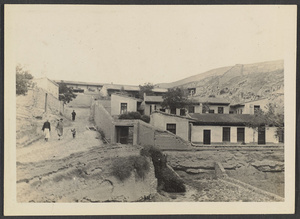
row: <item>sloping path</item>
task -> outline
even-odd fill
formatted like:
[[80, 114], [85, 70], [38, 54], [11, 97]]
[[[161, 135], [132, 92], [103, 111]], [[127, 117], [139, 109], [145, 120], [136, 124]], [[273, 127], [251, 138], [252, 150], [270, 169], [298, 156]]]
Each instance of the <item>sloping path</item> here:
[[[16, 160], [21, 163], [28, 162], [35, 162], [52, 159], [59, 159], [68, 156], [73, 153], [87, 150], [95, 146], [103, 144], [99, 138], [98, 140], [98, 133], [95, 131], [86, 128], [93, 124], [89, 121], [90, 108], [73, 108], [77, 113], [75, 122], [69, 121], [65, 119], [64, 135], [63, 139], [59, 140], [55, 128], [56, 124], [51, 124], [51, 137], [47, 143], [42, 139], [22, 148], [17, 148], [16, 152], [17, 156]], [[72, 128], [75, 128], [77, 132], [75, 140], [73, 139], [71, 131]]]

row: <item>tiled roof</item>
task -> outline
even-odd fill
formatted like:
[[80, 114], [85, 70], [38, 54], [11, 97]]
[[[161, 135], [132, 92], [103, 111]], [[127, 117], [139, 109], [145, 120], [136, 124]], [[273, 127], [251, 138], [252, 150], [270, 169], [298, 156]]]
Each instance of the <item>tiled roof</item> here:
[[258, 101], [267, 99], [269, 98], [259, 98], [261, 99], [252, 100], [238, 103], [234, 103], [230, 105], [233, 106], [243, 106], [246, 104], [244, 103], [249, 103]]
[[203, 103], [218, 104], [224, 104], [228, 105], [231, 103], [227, 100], [222, 98], [211, 98], [207, 97], [209, 98], [193, 97], [188, 98], [193, 102], [198, 103]]
[[153, 88], [152, 90], [153, 92], [157, 92], [164, 93], [168, 91], [168, 89], [162, 88]]
[[139, 86], [124, 85], [112, 84], [105, 84], [104, 87], [108, 90], [119, 90], [124, 88], [125, 91], [138, 91], [140, 90]]
[[167, 113], [160, 111], [156, 111], [152, 112], [152, 114], [156, 113], [161, 114], [165, 116], [176, 117], [189, 120], [193, 120], [197, 121], [194, 119], [189, 117], [176, 115], [174, 114]]
[[105, 85], [103, 83], [87, 82], [70, 81], [67, 80], [53, 80], [54, 82], [59, 83], [71, 84], [74, 85], [72, 84], [77, 85], [84, 85], [97, 86], [101, 86]]
[[163, 100], [162, 96], [145, 96], [145, 97], [144, 101], [147, 102], [152, 102], [159, 103], [163, 102]]
[[111, 95], [115, 95], [127, 98], [135, 100], [138, 102], [143, 102], [143, 100], [141, 99], [137, 99], [139, 98], [132, 97], [126, 94], [118, 93], [114, 93]]
[[246, 114], [206, 114], [194, 113], [190, 113], [189, 116], [193, 119], [198, 120], [194, 122], [197, 124], [210, 125], [246, 125], [247, 123], [254, 122], [263, 124], [263, 122], [259, 118], [254, 115]]

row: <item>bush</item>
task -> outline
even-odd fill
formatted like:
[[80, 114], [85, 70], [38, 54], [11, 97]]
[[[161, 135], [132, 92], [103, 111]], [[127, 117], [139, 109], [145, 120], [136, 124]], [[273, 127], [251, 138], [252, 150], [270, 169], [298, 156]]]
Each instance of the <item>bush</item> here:
[[127, 112], [129, 113], [121, 114], [119, 117], [119, 119], [141, 119], [141, 114], [138, 112]]
[[167, 159], [166, 155], [162, 153], [162, 152], [159, 148], [152, 146], [145, 146], [139, 153], [143, 156], [147, 156], [152, 158], [153, 166], [154, 164], [155, 176], [158, 181], [158, 190], [163, 190], [167, 192], [185, 192], [186, 190], [183, 180], [178, 177], [167, 165]]
[[156, 147], [151, 145], [146, 145], [148, 146], [144, 146], [140, 151], [140, 155], [143, 156], [151, 157], [151, 158], [155, 157], [159, 157], [163, 156], [163, 154], [160, 149]]
[[142, 115], [141, 118], [141, 120], [147, 123], [150, 123], [150, 116], [144, 115]]
[[118, 179], [122, 181], [123, 181], [131, 176], [132, 171], [136, 170], [136, 172], [139, 178], [144, 178], [145, 176], [149, 171], [150, 167], [149, 162], [144, 158], [146, 157], [138, 156], [131, 156], [129, 157], [121, 157], [115, 160], [112, 165], [112, 175], [116, 177]]
[[97, 130], [100, 135], [103, 142], [106, 143], [105, 137], [105, 133], [104, 132], [101, 128], [97, 127]]

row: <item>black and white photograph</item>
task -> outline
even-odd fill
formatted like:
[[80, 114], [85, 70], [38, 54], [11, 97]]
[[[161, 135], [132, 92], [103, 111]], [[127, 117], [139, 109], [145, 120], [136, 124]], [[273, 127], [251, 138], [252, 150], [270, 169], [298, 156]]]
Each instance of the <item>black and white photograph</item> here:
[[296, 39], [296, 18], [297, 6], [289, 5], [76, 5], [5, 5], [4, 11], [5, 69], [5, 146], [4, 210], [6, 215], [50, 215], [181, 214], [293, 213], [295, 189], [295, 119]]

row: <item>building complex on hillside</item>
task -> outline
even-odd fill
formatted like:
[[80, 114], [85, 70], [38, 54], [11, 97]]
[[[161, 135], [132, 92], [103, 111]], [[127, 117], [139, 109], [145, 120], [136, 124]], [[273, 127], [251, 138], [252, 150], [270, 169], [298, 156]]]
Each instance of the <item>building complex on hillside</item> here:
[[[251, 127], [247, 124], [257, 120], [256, 113], [260, 110], [264, 111], [269, 103], [267, 98], [240, 103], [231, 104], [230, 101], [223, 98], [213, 97], [201, 97], [196, 95], [196, 89], [191, 88], [187, 89], [190, 104], [186, 108], [168, 109], [161, 106], [164, 100], [163, 95], [168, 89], [156, 88], [152, 89], [152, 95], [145, 94], [141, 97], [139, 86], [92, 83], [88, 83], [65, 81], [59, 81], [74, 89], [73, 90], [81, 93], [90, 92], [95, 92], [106, 98], [110, 105], [106, 102], [103, 109], [110, 109], [106, 112], [115, 119], [120, 115], [130, 112], [140, 112], [140, 114], [150, 116], [150, 126], [173, 134], [190, 143], [203, 145], [220, 144], [271, 144], [283, 142], [283, 136], [279, 136], [276, 131], [278, 127], [269, 127], [258, 120], [258, 127]], [[140, 126], [131, 121], [120, 120], [113, 123], [116, 130], [112, 132], [112, 138], [116, 142], [122, 143], [127, 142], [138, 142], [137, 138], [134, 134]]]
[[283, 136], [279, 136], [276, 131], [278, 127], [268, 127], [263, 122], [257, 121], [258, 127], [255, 128], [248, 125], [258, 119], [255, 115], [257, 111], [266, 107], [269, 102], [267, 98], [239, 104], [230, 105], [229, 101], [219, 98], [212, 97], [208, 98], [190, 97], [192, 104], [184, 109], [179, 109], [171, 110], [162, 107], [163, 96], [150, 96], [144, 95], [144, 100], [128, 96], [125, 94], [115, 93], [111, 95], [111, 107], [112, 115], [118, 115], [129, 112], [137, 111], [142, 114], [150, 116], [150, 124], [160, 129], [169, 131], [185, 140], [195, 144], [203, 144], [207, 145], [214, 144], [271, 144], [283, 142]]

